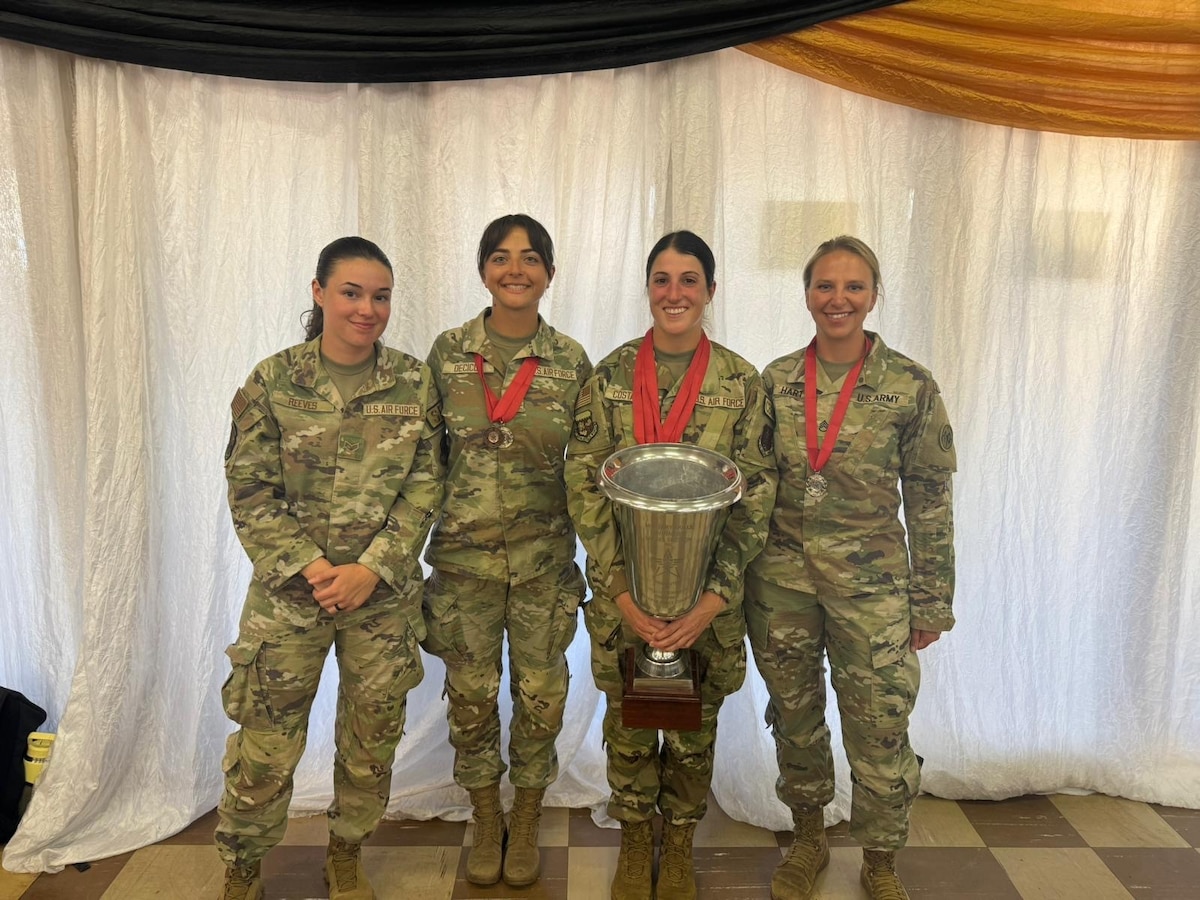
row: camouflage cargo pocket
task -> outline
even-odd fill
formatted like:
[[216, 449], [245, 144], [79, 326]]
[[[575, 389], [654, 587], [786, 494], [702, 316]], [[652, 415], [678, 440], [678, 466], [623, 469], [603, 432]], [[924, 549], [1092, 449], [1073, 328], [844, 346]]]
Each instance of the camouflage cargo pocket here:
[[910, 753], [902, 767], [902, 774], [908, 799], [910, 803], [917, 797], [920, 791], [922, 758], [914, 753]]
[[399, 660], [398, 675], [393, 685], [391, 693], [392, 698], [404, 702], [409, 691], [419, 686], [424, 676], [424, 670], [419, 651], [420, 641], [416, 627], [410, 620], [406, 629], [403, 641], [403, 658]]
[[715, 617], [711, 624], [717, 643], [722, 647], [727, 648], [732, 647], [741, 642], [747, 634], [746, 619], [743, 610], [739, 607], [736, 611], [722, 613]]
[[904, 616], [896, 620], [891, 621], [871, 633], [869, 637], [872, 668], [877, 672], [902, 662], [909, 649], [911, 631], [908, 617]]
[[257, 639], [244, 639], [227, 646], [226, 653], [233, 667], [221, 690], [224, 708], [229, 718], [243, 727], [259, 730], [271, 729], [277, 722], [263, 670], [261, 655], [263, 641]]
[[920, 679], [920, 670], [916, 654], [909, 649], [911, 632], [907, 613], [879, 628], [870, 635], [871, 663], [873, 671], [870, 678], [871, 699], [870, 706], [877, 728], [907, 728], [908, 716], [915, 703]]
[[551, 659], [565, 652], [576, 636], [578, 625], [578, 610], [586, 592], [586, 583], [578, 567], [573, 562], [561, 577], [559, 595], [553, 625], [555, 633], [551, 642]]
[[746, 655], [744, 642], [736, 642], [731, 646], [710, 646], [711, 652], [699, 660], [702, 674], [701, 685], [701, 697], [704, 702], [715, 702], [738, 690], [744, 682], [746, 673]]
[[578, 622], [579, 592], [574, 590], [567, 591], [563, 590], [555, 611], [552, 627], [554, 631], [550, 645], [550, 659], [553, 659], [565, 652], [572, 643], [577, 632]]
[[441, 579], [435, 571], [425, 582], [422, 606], [422, 613], [426, 635], [419, 645], [427, 652], [444, 660], [462, 663], [467, 661], [467, 651], [457, 595], [450, 586]]
[[610, 601], [601, 601], [594, 598], [584, 607], [584, 619], [591, 643], [590, 661], [594, 680], [598, 689], [610, 696], [620, 697], [623, 689], [621, 660], [627, 643], [623, 635], [623, 620], [615, 604]]

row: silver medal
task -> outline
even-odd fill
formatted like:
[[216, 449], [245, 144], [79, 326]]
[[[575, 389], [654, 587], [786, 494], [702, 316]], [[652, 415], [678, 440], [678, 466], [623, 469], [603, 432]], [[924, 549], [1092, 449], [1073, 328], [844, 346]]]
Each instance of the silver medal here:
[[816, 500], [820, 500], [826, 495], [828, 488], [828, 484], [826, 478], [818, 472], [811, 472], [806, 481], [806, 491], [809, 496]]

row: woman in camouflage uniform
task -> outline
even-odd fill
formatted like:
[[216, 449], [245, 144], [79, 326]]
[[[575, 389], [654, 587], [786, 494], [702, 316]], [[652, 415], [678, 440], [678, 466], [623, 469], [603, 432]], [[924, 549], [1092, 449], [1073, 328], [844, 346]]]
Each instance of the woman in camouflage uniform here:
[[[576, 395], [592, 368], [581, 345], [540, 318], [539, 303], [555, 273], [552, 241], [542, 224], [526, 215], [507, 215], [488, 224], [478, 247], [478, 272], [493, 302], [473, 319], [438, 336], [427, 360], [444, 401], [446, 437], [440, 453], [448, 469], [446, 499], [426, 557], [434, 571], [426, 586], [424, 606], [428, 637], [423, 646], [445, 662], [450, 740], [455, 750], [454, 779], [471, 794], [475, 824], [466, 877], [475, 884], [529, 885], [539, 878], [538, 832], [543, 791], [557, 777], [556, 739], [561, 729], [568, 688], [567, 649], [574, 636], [585, 583], [575, 563], [576, 540], [566, 507], [563, 461]], [[516, 790], [507, 841], [498, 787], [506, 766], [501, 756], [498, 699], [507, 631], [513, 714], [509, 747], [510, 779]]]
[[393, 759], [404, 725], [406, 693], [421, 680], [420, 550], [441, 500], [443, 472], [438, 454], [443, 426], [437, 392], [426, 364], [378, 342], [388, 321], [393, 280], [390, 262], [376, 245], [357, 236], [337, 239], [322, 251], [312, 285], [313, 302], [306, 341], [260, 362], [232, 401], [233, 430], [225, 458], [232, 521], [254, 569], [236, 640], [227, 650], [233, 669], [222, 690], [226, 712], [241, 728], [228, 738], [216, 844], [227, 867], [224, 898], [262, 898], [261, 859], [285, 832], [294, 771], [304, 749], [309, 714], [329, 647], [335, 645], [340, 677], [335, 725], [334, 798], [328, 814], [330, 833], [325, 872], [331, 898], [363, 900], [374, 896], [361, 867], [360, 844], [377, 826], [389, 798]]
[[[776, 794], [793, 810], [794, 844], [772, 880], [772, 898], [809, 898], [817, 873], [829, 862], [822, 808], [834, 798], [834, 782], [829, 730], [824, 719], [826, 703], [823, 655], [828, 654], [853, 781], [850, 833], [865, 847], [861, 879], [872, 898], [907, 898], [894, 866], [895, 851], [906, 843], [909, 807], [919, 788], [919, 761], [909, 744], [907, 728], [919, 684], [917, 653], [951, 627], [954, 572], [951, 479], [956, 466], [952, 432], [938, 386], [926, 369], [890, 348], [862, 326], [877, 297], [881, 278], [875, 254], [858, 238], [841, 236], [822, 243], [803, 271], [807, 306], [817, 328], [813, 343], [769, 364], [763, 378], [772, 401], [779, 486], [767, 545], [746, 576], [746, 612], [753, 652], [770, 694], [766, 717], [775, 739], [779, 769]], [[908, 542], [899, 516], [902, 497]]]
[[[571, 514], [588, 553], [588, 577], [593, 595], [584, 612], [591, 640], [593, 676], [608, 700], [603, 726], [611, 792], [608, 813], [622, 824], [621, 850], [610, 896], [616, 900], [651, 898], [652, 817], [661, 809], [664, 824], [657, 897], [662, 900], [695, 897], [692, 842], [695, 826], [705, 813], [711, 778], [718, 712], [726, 696], [741, 686], [745, 672], [745, 620], [741, 609], [744, 569], [763, 547], [774, 490], [774, 467], [762, 439], [770, 434], [761, 379], [755, 368], [735, 353], [707, 339], [702, 320], [716, 290], [714, 257], [706, 243], [690, 231], [666, 234], [651, 251], [646, 268], [648, 296], [653, 325], [646, 335], [624, 344], [599, 363], [578, 400], [566, 468]], [[728, 513], [696, 607], [670, 624], [640, 611], [631, 600], [620, 538], [611, 504], [595, 485], [596, 470], [611, 453], [630, 445], [665, 440], [696, 444], [734, 459], [746, 480], [746, 494]], [[644, 643], [667, 652], [690, 647], [698, 653], [701, 676], [701, 730], [662, 732], [661, 747], [658, 729], [626, 727], [622, 722], [623, 662], [626, 648]]]

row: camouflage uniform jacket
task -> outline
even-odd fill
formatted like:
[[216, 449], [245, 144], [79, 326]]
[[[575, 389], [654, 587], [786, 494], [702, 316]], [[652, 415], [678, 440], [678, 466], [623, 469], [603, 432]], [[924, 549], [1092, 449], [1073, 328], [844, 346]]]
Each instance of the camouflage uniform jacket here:
[[[860, 375], [833, 453], [821, 471], [828, 481], [828, 494], [817, 500], [804, 491], [809, 469], [806, 446], [804, 348], [773, 361], [764, 371], [764, 382], [773, 404], [775, 423], [774, 449], [779, 473], [779, 485], [767, 546], [751, 568], [758, 577], [790, 589], [811, 593], [829, 589], [844, 597], [907, 590], [913, 627], [936, 631], [951, 629], [954, 568], [951, 477], [956, 468], [953, 434], [938, 386], [927, 369], [889, 348], [875, 334], [867, 333], [873, 343]], [[818, 365], [817, 406], [823, 436], [839, 392]], [[899, 514], [902, 493], [909, 544]]]
[[[682, 434], [682, 440], [726, 455], [738, 465], [748, 486], [742, 499], [729, 510], [703, 589], [722, 596], [728, 604], [714, 622], [723, 645], [728, 646], [727, 617], [745, 623], [740, 609], [745, 568], [764, 546], [776, 482], [769, 446], [770, 426], [762, 381], [754, 367], [732, 351], [712, 341], [711, 356], [694, 411]], [[599, 466], [612, 452], [635, 445], [632, 401], [635, 358], [641, 342], [640, 336], [618, 348], [600, 363], [578, 399], [566, 470], [571, 513], [588, 554], [588, 576], [593, 592], [611, 601], [628, 588], [621, 542], [611, 504], [599, 490], [594, 479]], [[660, 409], [665, 418], [676, 398], [683, 379], [674, 382], [666, 366], [658, 365], [659, 388], [668, 390]]]
[[[559, 572], [575, 558], [576, 535], [569, 517], [563, 477], [564, 455], [572, 420], [571, 412], [582, 384], [591, 373], [591, 365], [581, 345], [540, 319], [538, 329], [526, 346], [517, 352], [501, 382], [497, 371], [501, 359], [485, 333], [486, 310], [473, 319], [438, 336], [427, 359], [443, 400], [447, 430], [441, 452], [448, 469], [445, 501], [425, 558], [434, 568], [517, 585], [546, 574]], [[507, 448], [489, 448], [484, 439], [490, 424], [474, 358], [475, 353], [483, 355], [485, 376], [497, 397], [502, 397], [526, 357], [535, 356], [541, 361], [525, 399], [509, 426], [515, 439]]]
[[443, 468], [437, 454], [443, 428], [440, 402], [430, 372], [418, 359], [376, 343], [376, 374], [344, 405], [319, 359], [320, 338], [289, 348], [259, 363], [232, 402], [234, 429], [226, 455], [228, 494], [235, 530], [254, 567], [254, 577], [270, 592], [277, 592], [308, 564], [323, 556], [335, 565], [357, 562], [374, 571], [395, 593], [409, 595], [414, 578], [420, 584], [419, 553], [442, 498]]

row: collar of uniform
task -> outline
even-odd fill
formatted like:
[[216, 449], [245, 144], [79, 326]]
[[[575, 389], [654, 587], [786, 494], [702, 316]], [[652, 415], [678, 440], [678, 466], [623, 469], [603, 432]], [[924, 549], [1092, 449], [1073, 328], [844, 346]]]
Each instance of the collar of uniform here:
[[[866, 336], [870, 339], [872, 345], [857, 381], [857, 386], [867, 386], [874, 387], [879, 384], [886, 370], [886, 346], [877, 333], [865, 331]], [[788, 383], [802, 385], [805, 381], [805, 358], [807, 346], [796, 353], [797, 360], [787, 378]], [[818, 366], [818, 388], [821, 393], [830, 389], [829, 383], [820, 366]]]
[[[710, 338], [711, 355], [701, 384], [700, 391], [700, 396], [715, 396], [722, 394], [722, 373], [718, 358], [720, 352], [726, 349]], [[669, 370], [665, 365], [656, 362], [656, 372], [659, 378], [660, 389], [665, 381], [664, 372], [669, 378]], [[682, 385], [684, 379], [682, 378], [667, 387], [667, 398], [674, 397], [678, 390]], [[632, 342], [635, 353], [640, 346], [640, 341]]]
[[[484, 322], [491, 307], [485, 307], [476, 317], [466, 324], [463, 330], [462, 349], [465, 354], [479, 353], [487, 359], [487, 350], [493, 347], [487, 336]], [[539, 314], [537, 330], [527, 343], [517, 354], [514, 359], [536, 356], [543, 360], [552, 359], [554, 350], [554, 342], [552, 329]]]
[[[319, 380], [328, 381], [328, 376], [320, 361], [320, 336], [302, 345], [293, 360], [291, 371], [291, 380], [295, 385], [316, 390]], [[376, 355], [374, 382], [368, 382], [370, 389], [361, 393], [369, 393], [391, 387], [396, 381], [395, 369], [386, 356], [382, 342], [377, 340], [373, 346]]]

